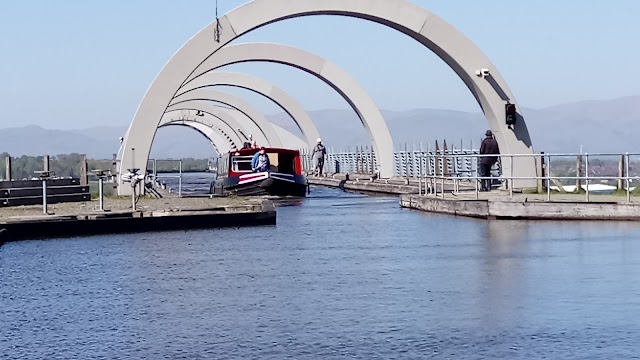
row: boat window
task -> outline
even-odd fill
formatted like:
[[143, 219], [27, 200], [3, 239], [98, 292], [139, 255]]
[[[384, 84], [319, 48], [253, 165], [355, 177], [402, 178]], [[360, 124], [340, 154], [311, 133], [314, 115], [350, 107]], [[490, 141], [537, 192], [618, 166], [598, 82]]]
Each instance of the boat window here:
[[252, 159], [252, 156], [236, 156], [232, 158], [232, 171], [237, 172], [241, 172], [252, 171], [252, 167], [251, 163]]

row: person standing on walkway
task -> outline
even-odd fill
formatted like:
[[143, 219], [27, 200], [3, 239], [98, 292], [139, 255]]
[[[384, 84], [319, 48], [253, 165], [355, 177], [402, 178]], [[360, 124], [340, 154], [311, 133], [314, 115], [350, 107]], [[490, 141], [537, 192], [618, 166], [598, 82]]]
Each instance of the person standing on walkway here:
[[315, 167], [314, 172], [317, 176], [321, 176], [323, 171], [324, 164], [326, 152], [326, 147], [322, 144], [322, 140], [318, 137], [317, 143], [313, 150], [312, 155], [313, 160], [314, 159], [315, 163]]
[[[496, 156], [482, 156], [480, 159], [480, 163], [481, 177], [485, 177], [488, 179], [483, 179], [481, 183], [482, 185], [482, 191], [490, 191], [491, 189], [491, 170], [493, 166], [497, 161], [498, 157]], [[496, 155], [500, 154], [498, 144], [493, 135], [491, 130], [487, 130], [485, 134], [486, 137], [483, 140], [480, 147], [480, 155]]]

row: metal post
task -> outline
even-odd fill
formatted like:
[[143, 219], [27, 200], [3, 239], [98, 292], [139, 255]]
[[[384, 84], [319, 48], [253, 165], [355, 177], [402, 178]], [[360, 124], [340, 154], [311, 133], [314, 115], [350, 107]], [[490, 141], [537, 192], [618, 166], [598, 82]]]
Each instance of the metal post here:
[[85, 154], [81, 154], [81, 158], [80, 179], [80, 184], [86, 186], [90, 185], [89, 184], [88, 177], [88, 166], [87, 155]]
[[7, 156], [5, 159], [5, 175], [6, 181], [12, 181], [13, 176], [12, 175], [12, 160], [11, 156]]
[[[132, 211], [136, 212], [136, 192], [135, 181], [133, 178], [131, 183], [132, 187]], [[132, 152], [132, 173], [135, 177], [135, 148], [131, 148]], [[145, 167], [146, 169], [146, 165], [145, 163]]]
[[50, 171], [50, 156], [48, 155], [44, 155], [43, 160], [43, 170], [46, 172]]
[[179, 186], [178, 193], [179, 197], [181, 197], [182, 189], [182, 160], [179, 160]]
[[132, 182], [132, 211], [136, 212], [136, 187]]
[[577, 155], [576, 166], [576, 178], [577, 176], [576, 183], [576, 189], [579, 191], [581, 188], [582, 180], [581, 182], [582, 172], [582, 157], [580, 154], [578, 157]]
[[585, 181], [586, 185], [586, 201], [588, 202], [590, 201], [589, 184], [590, 186], [589, 175], [589, 157], [588, 153], [585, 153], [585, 169], [586, 177]]
[[100, 211], [104, 211], [103, 192], [103, 178], [101, 175], [99, 178], [99, 209]]
[[477, 201], [479, 198], [479, 187], [478, 174], [476, 170], [474, 178], [475, 178], [474, 184], [475, 182], [475, 197]]
[[358, 174], [359, 174], [360, 170], [359, 169], [359, 146], [356, 146], [355, 149], [355, 173]]
[[620, 157], [618, 167], [618, 178], [616, 182], [616, 186], [619, 191], [623, 189], [624, 183], [624, 179], [623, 181], [624, 175], [625, 165], [625, 155], [620, 155]]
[[[423, 173], [423, 155], [422, 150], [419, 155], [419, 173], [418, 177], [419, 191], [419, 195], [421, 195], [421, 184]], [[425, 183], [425, 194], [426, 192], [426, 181]]]
[[508, 182], [510, 191], [510, 197], [513, 197], [513, 155], [509, 155], [510, 161], [510, 178]]
[[628, 151], [625, 155], [625, 172], [626, 186], [627, 202], [631, 202], [630, 192], [630, 188], [629, 169], [629, 155]]
[[459, 172], [458, 171], [458, 157], [455, 153], [451, 156], [453, 156], [453, 167], [454, 171], [453, 186], [453, 191], [457, 193], [459, 192], [458, 177]]
[[46, 178], [43, 178], [42, 182], [42, 186], [43, 192], [42, 191], [43, 197], [43, 214], [47, 216], [48, 212], [47, 206], [48, 208], [47, 199], [47, 189]]
[[371, 175], [374, 175], [375, 171], [374, 153], [373, 146], [370, 147], [370, 151], [371, 169]]
[[550, 190], [551, 184], [551, 155], [547, 155], [546, 174], [546, 179], [547, 185], [546, 183], [547, 189], [547, 201], [551, 201], [551, 188]]

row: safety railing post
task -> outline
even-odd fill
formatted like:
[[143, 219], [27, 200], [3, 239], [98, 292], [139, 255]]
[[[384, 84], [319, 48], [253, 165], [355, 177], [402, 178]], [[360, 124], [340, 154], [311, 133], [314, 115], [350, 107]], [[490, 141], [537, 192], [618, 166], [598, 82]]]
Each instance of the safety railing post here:
[[507, 181], [508, 187], [509, 185], [510, 197], [513, 197], [513, 181], [514, 183], [513, 174], [513, 155], [511, 155], [509, 156], [510, 162], [510, 171], [509, 180]]
[[178, 197], [181, 197], [182, 193], [182, 175], [183, 177], [182, 170], [182, 160], [179, 160], [179, 180], [178, 193]]
[[625, 176], [626, 190], [627, 202], [631, 202], [630, 184], [629, 173], [629, 154], [628, 151], [625, 155]]
[[546, 176], [547, 196], [547, 201], [551, 201], [551, 156], [550, 154], [546, 154], [547, 159], [546, 166], [546, 171], [545, 178]]
[[473, 177], [475, 185], [475, 197], [477, 201], [479, 198], [479, 186], [478, 173], [476, 170], [473, 174]]
[[590, 200], [590, 193], [589, 188], [590, 184], [589, 165], [589, 154], [587, 153], [585, 153], [585, 170], [586, 176], [585, 180], [586, 186], [586, 201], [589, 202]]

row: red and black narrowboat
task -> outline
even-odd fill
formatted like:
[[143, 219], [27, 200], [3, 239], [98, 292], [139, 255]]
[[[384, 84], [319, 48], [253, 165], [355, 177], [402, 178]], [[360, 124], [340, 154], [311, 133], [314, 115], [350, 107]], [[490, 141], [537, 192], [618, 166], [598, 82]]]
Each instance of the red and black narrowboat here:
[[219, 158], [217, 170], [217, 176], [211, 187], [211, 193], [218, 195], [224, 195], [235, 194], [240, 196], [259, 195], [288, 196], [305, 197], [308, 190], [308, 182], [303, 173], [302, 159], [298, 150], [275, 148], [265, 148], [265, 153], [269, 156], [270, 168], [267, 172], [252, 172], [252, 158], [260, 150], [255, 148], [233, 150]]

